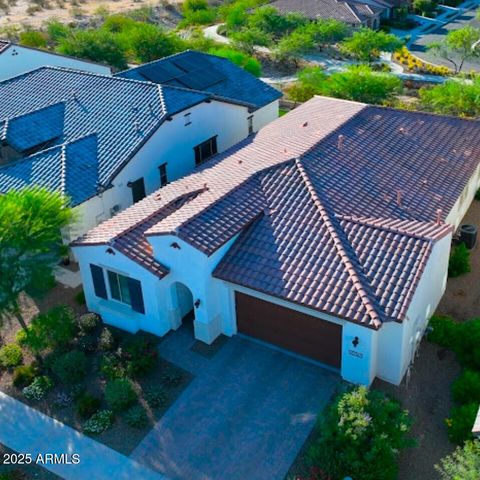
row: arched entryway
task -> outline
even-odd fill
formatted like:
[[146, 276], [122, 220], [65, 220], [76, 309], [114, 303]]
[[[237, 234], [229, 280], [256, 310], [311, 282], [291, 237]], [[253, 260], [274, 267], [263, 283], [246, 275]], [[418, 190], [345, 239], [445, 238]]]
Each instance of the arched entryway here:
[[186, 324], [193, 326], [194, 314], [194, 302], [193, 295], [191, 291], [187, 286], [180, 282], [175, 282], [171, 285], [174, 306], [178, 316], [177, 320], [177, 324]]

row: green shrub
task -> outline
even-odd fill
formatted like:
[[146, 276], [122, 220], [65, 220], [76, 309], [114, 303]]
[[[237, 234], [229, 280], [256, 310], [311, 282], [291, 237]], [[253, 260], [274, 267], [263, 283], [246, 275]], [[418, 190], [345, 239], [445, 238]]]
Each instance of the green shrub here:
[[452, 389], [453, 397], [456, 402], [463, 404], [471, 402], [480, 402], [480, 372], [468, 369], [463, 371], [461, 375], [453, 384]]
[[440, 474], [441, 480], [478, 480], [480, 469], [480, 440], [474, 441], [466, 441], [463, 447], [459, 447], [450, 455], [441, 460], [441, 466], [435, 464], [435, 468]]
[[167, 396], [164, 390], [160, 387], [155, 386], [145, 389], [144, 393], [144, 397], [148, 405], [152, 408], [158, 408], [164, 406], [167, 400]]
[[107, 379], [112, 380], [126, 377], [126, 370], [122, 363], [121, 359], [116, 355], [111, 353], [103, 356], [101, 364], [100, 369], [101, 374]]
[[99, 410], [101, 404], [101, 400], [93, 395], [87, 392], [85, 392], [77, 399], [75, 408], [78, 415], [83, 418], [88, 418], [90, 417]]
[[125, 412], [124, 417], [126, 423], [131, 427], [140, 429], [146, 427], [148, 424], [148, 418], [144, 408], [139, 405], [135, 405], [130, 408]]
[[88, 362], [84, 352], [73, 350], [60, 356], [53, 361], [52, 368], [53, 373], [65, 384], [75, 384], [83, 381], [87, 373], [87, 368]]
[[18, 388], [22, 388], [27, 386], [31, 384], [35, 378], [38, 373], [37, 367], [33, 363], [28, 365], [24, 365], [16, 367], [13, 372], [13, 377], [12, 381], [14, 386]]
[[450, 317], [442, 315], [433, 315], [429, 322], [429, 326], [431, 329], [427, 336], [428, 340], [445, 348], [454, 349], [458, 324]]
[[44, 398], [48, 392], [53, 388], [53, 381], [49, 377], [45, 376], [36, 377], [30, 385], [23, 388], [22, 392], [25, 397], [30, 400], [34, 400], [38, 401]]
[[78, 346], [80, 350], [86, 353], [91, 353], [95, 351], [96, 351], [98, 342], [97, 337], [94, 335], [82, 335], [81, 337], [80, 335], [78, 342]]
[[446, 423], [448, 430], [448, 436], [453, 443], [461, 444], [461, 443], [472, 438], [472, 430], [479, 406], [478, 401], [476, 402], [470, 403], [453, 408], [451, 413], [450, 418], [446, 419]]
[[449, 277], [457, 277], [463, 274], [467, 273], [471, 271], [470, 262], [470, 253], [465, 244], [463, 242], [453, 248], [451, 252], [449, 261], [448, 272]]
[[98, 343], [99, 348], [103, 351], [111, 351], [115, 348], [116, 344], [116, 343], [115, 339], [112, 333], [108, 328], [104, 328], [101, 333], [99, 339], [99, 345]]
[[135, 336], [124, 344], [124, 355], [126, 359], [126, 368], [128, 376], [141, 376], [153, 370], [157, 364], [158, 360], [158, 352], [156, 346], [153, 342], [142, 336]]
[[76, 303], [79, 305], [85, 305], [86, 303], [85, 295], [83, 289], [82, 290], [77, 293], [76, 293], [74, 298]]
[[480, 319], [474, 319], [458, 324], [457, 326], [456, 339], [454, 349], [458, 359], [464, 366], [478, 370], [480, 370]]
[[394, 480], [398, 473], [397, 458], [400, 450], [411, 445], [412, 441], [406, 437], [411, 425], [411, 421], [407, 411], [403, 410], [398, 402], [385, 396], [382, 392], [374, 390], [369, 391], [364, 387], [358, 387], [338, 396], [322, 417], [318, 426], [319, 440], [309, 449], [308, 456], [312, 466], [319, 467], [332, 478], [338, 479], [349, 476], [357, 480]]
[[88, 420], [84, 424], [83, 428], [85, 433], [94, 434], [99, 434], [105, 431], [111, 427], [113, 423], [114, 416], [112, 411], [108, 410], [103, 410], [96, 413]]
[[17, 366], [21, 364], [23, 359], [22, 351], [18, 344], [14, 343], [6, 345], [0, 349], [0, 365], [6, 368], [12, 368]]
[[20, 33], [19, 38], [19, 43], [26, 46], [36, 48], [45, 48], [47, 45], [47, 36], [43, 32], [32, 30], [27, 30]]
[[126, 379], [116, 379], [108, 382], [105, 388], [105, 398], [108, 405], [114, 412], [123, 411], [135, 403], [137, 399], [137, 395], [130, 381]]
[[31, 350], [36, 353], [49, 349], [61, 349], [66, 347], [74, 337], [76, 330], [75, 314], [71, 308], [64, 306], [59, 306], [53, 308], [46, 313], [37, 315], [28, 327], [22, 334], [17, 336], [17, 341]]
[[79, 327], [82, 332], [91, 333], [100, 325], [101, 321], [99, 316], [95, 313], [88, 313], [80, 316], [78, 320]]

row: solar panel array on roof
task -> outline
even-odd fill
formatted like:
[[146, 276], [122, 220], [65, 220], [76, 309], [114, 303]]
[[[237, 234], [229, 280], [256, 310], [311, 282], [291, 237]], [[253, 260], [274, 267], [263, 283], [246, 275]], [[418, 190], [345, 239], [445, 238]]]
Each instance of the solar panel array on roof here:
[[213, 68], [206, 69], [198, 69], [182, 76], [176, 79], [187, 87], [198, 90], [203, 90], [216, 84], [222, 81], [226, 78], [221, 72]]
[[151, 65], [153, 66], [146, 66], [142, 71], [142, 75], [147, 79], [155, 83], [165, 83], [175, 78], [184, 74], [185, 73], [174, 65], [167, 63], [160, 66]]
[[[198, 59], [196, 56], [189, 55], [185, 55], [185, 56], [178, 57], [173, 60], [172, 63], [181, 69], [186, 72], [190, 72], [199, 68], [199, 64]], [[206, 66], [210, 66], [208, 63]]]

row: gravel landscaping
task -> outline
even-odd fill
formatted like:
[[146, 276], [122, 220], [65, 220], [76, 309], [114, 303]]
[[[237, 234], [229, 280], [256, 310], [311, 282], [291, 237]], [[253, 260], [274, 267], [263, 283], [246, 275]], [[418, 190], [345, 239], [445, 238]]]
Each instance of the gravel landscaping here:
[[[49, 311], [52, 305], [65, 303], [75, 308], [75, 335], [64, 347], [42, 351], [42, 364], [36, 369], [33, 383], [30, 377], [24, 385], [13, 385], [16, 367], [0, 367], [0, 390], [36, 409], [84, 433], [90, 434], [97, 440], [125, 455], [129, 455], [182, 392], [192, 378], [191, 374], [163, 359], [158, 353], [159, 338], [142, 333], [134, 335], [110, 327], [106, 329], [101, 322], [87, 328], [80, 322], [87, 317], [78, 317], [86, 309], [76, 303], [75, 296], [79, 291], [56, 286], [42, 302], [36, 302], [27, 297], [22, 298], [22, 309], [28, 325], [36, 313]], [[1, 332], [0, 347], [13, 343], [20, 328], [15, 319], [6, 322]], [[23, 357], [21, 361], [25, 366], [38, 364], [30, 349], [20, 342]], [[67, 376], [77, 374], [84, 362], [86, 372], [77, 381]], [[40, 381], [41, 398], [36, 399], [34, 385]], [[104, 341], [105, 332], [109, 332], [107, 348]], [[33, 393], [28, 396], [25, 388], [28, 384]], [[109, 425], [113, 419], [112, 425], [105, 429], [100, 425]]]

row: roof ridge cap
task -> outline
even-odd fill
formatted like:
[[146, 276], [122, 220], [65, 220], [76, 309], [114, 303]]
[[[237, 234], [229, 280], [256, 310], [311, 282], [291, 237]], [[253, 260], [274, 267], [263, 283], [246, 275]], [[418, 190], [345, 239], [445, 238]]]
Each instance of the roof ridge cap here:
[[377, 327], [381, 326], [382, 322], [368, 294], [358, 273], [338, 235], [337, 231], [325, 207], [318, 196], [310, 180], [299, 159], [295, 158], [295, 164], [300, 174], [301, 178], [307, 189], [324, 222], [338, 252], [342, 261], [347, 268], [347, 272], [352, 282], [354, 287], [357, 291], [371, 318], [370, 323]]

